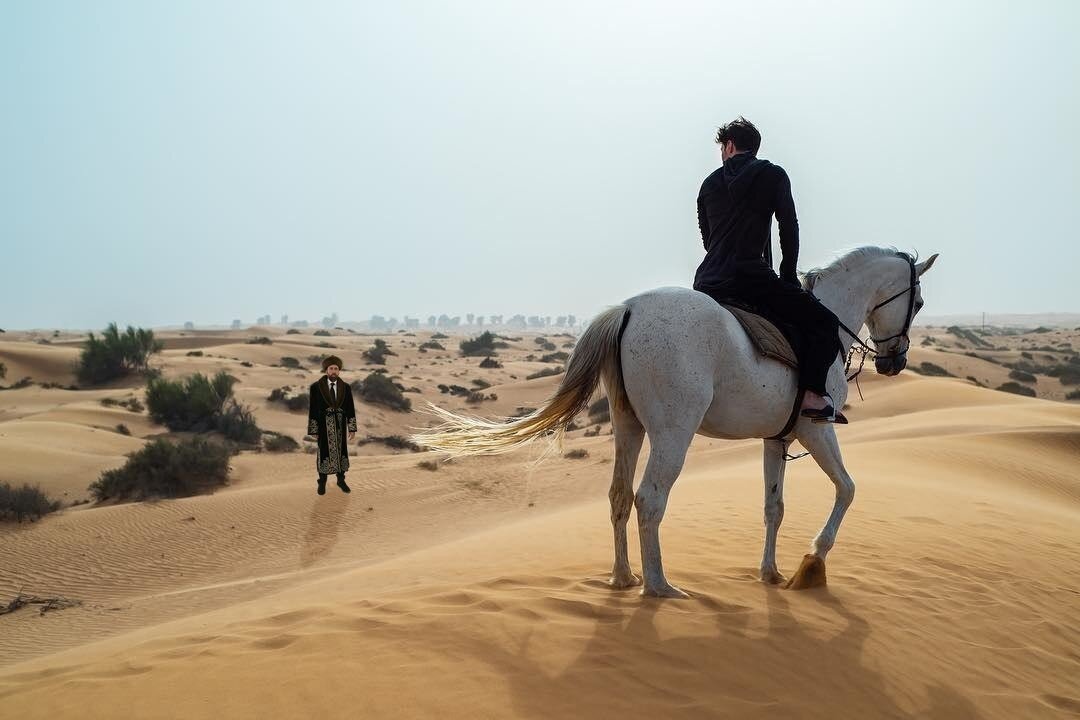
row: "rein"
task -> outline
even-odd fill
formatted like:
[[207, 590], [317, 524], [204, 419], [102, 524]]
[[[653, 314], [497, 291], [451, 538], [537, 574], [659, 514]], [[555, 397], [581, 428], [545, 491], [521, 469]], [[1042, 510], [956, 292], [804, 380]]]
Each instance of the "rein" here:
[[[907, 350], [889, 355], [881, 355], [843, 323], [838, 321], [839, 327], [856, 341], [848, 351], [844, 371], [848, 383], [854, 380], [861, 400], [865, 401], [858, 378], [862, 371], [867, 355], [874, 355], [876, 359], [892, 359], [906, 355]], [[920, 283], [916, 276], [915, 264], [913, 259], [905, 254], [910, 270], [910, 283], [908, 288], [897, 293], [871, 308], [870, 314], [904, 295], [909, 294], [907, 316], [902, 330], [895, 335], [880, 339], [868, 336], [870, 342], [883, 343], [896, 338], [907, 338], [910, 349], [909, 332], [914, 315], [915, 289]], [[799, 393], [789, 425], [781, 434], [769, 439], [779, 439], [787, 434], [790, 430], [802, 399], [802, 393]], [[861, 354], [858, 369], [852, 374], [848, 375], [851, 369], [855, 353]], [[784, 461], [795, 460], [810, 454], [806, 451], [795, 456], [785, 452]], [[810, 291], [811, 297], [817, 297]]]

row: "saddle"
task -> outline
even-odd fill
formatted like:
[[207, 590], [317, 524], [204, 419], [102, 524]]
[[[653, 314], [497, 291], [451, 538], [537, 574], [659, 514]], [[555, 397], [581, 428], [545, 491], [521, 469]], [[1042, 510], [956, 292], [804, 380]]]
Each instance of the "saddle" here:
[[761, 354], [783, 363], [793, 369], [797, 369], [798, 365], [796, 357], [790, 343], [773, 322], [746, 306], [732, 304], [729, 300], [720, 303], [723, 307], [733, 314], [749, 337], [754, 345]]

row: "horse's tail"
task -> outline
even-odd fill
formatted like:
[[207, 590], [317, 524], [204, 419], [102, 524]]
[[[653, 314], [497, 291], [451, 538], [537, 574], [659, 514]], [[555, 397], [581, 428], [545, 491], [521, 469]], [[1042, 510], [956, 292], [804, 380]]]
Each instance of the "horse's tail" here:
[[517, 449], [546, 434], [554, 433], [553, 441], [559, 442], [567, 426], [576, 415], [585, 409], [600, 380], [604, 381], [613, 413], [626, 410], [629, 406], [623, 383], [620, 358], [620, 341], [629, 313], [627, 305], [618, 305], [603, 312], [591, 322], [575, 347], [558, 390], [545, 406], [523, 417], [509, 421], [494, 421], [459, 415], [433, 405], [429, 409], [444, 421], [441, 425], [411, 436], [412, 441], [422, 446], [456, 456], [505, 453]]

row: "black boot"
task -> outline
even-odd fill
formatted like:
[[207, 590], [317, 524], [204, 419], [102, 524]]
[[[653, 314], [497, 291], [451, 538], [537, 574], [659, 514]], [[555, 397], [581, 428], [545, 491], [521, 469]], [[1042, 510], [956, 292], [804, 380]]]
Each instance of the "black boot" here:
[[337, 486], [345, 493], [350, 493], [351, 491], [350, 487], [346, 484], [344, 474], [339, 474], [337, 477]]
[[324, 495], [326, 486], [327, 478], [325, 475], [320, 475], [317, 480], [318, 486], [317, 491], [318, 495]]

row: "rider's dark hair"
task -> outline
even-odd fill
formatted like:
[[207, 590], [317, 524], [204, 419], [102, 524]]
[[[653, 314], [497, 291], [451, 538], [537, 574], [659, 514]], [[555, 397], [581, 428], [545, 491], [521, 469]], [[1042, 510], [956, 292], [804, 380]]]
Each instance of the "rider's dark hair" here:
[[731, 122], [718, 128], [715, 142], [721, 145], [728, 141], [733, 141], [737, 151], [747, 151], [755, 156], [761, 144], [761, 134], [751, 122], [741, 116]]

